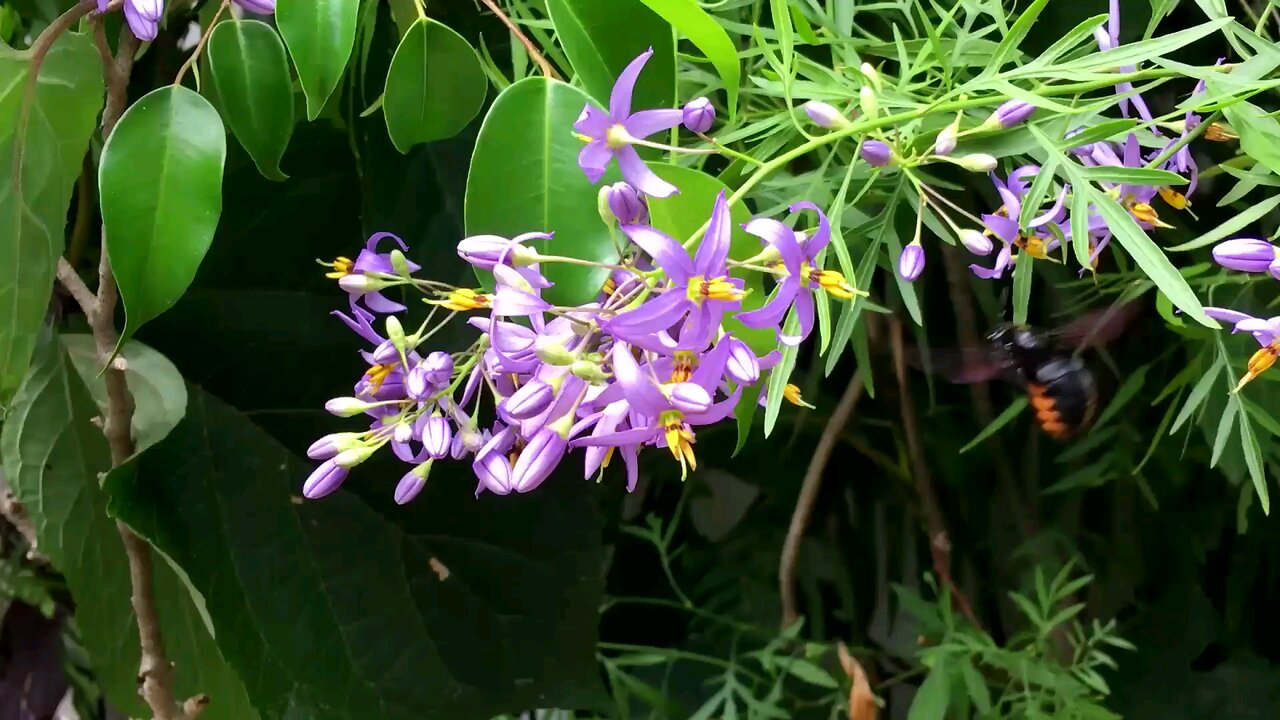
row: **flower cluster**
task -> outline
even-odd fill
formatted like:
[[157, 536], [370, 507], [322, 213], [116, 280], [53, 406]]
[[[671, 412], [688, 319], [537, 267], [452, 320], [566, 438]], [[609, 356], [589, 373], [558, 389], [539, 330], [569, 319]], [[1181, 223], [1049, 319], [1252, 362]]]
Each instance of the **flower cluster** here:
[[[139, 40], [150, 41], [156, 39], [165, 10], [165, 0], [124, 0], [123, 9], [126, 20], [132, 32]], [[232, 0], [242, 10], [264, 15], [274, 14], [276, 0]], [[97, 13], [105, 13], [109, 10], [110, 0], [97, 0]]]
[[[397, 503], [407, 503], [422, 491], [435, 461], [468, 460], [478, 481], [476, 493], [525, 493], [537, 488], [572, 451], [580, 450], [584, 478], [595, 477], [619, 455], [631, 490], [637, 481], [637, 457], [646, 448], [665, 448], [684, 473], [697, 468], [696, 429], [734, 416], [740, 402], [765, 403], [759, 377], [779, 360], [777, 350], [761, 356], [725, 327], [730, 316], [749, 328], [772, 329], [779, 342], [793, 345], [805, 340], [814, 326], [816, 292], [848, 300], [859, 293], [839, 271], [825, 269], [819, 259], [832, 237], [829, 222], [817, 205], [798, 201], [790, 210], [813, 215], [812, 232], [797, 231], [774, 218], [756, 217], [742, 227], [761, 241], [761, 252], [740, 262], [730, 259], [730, 201], [721, 193], [715, 199], [695, 251], [648, 223], [648, 199], [679, 192], [648, 169], [632, 147], [649, 135], [681, 124], [701, 137], [715, 121], [711, 104], [699, 98], [679, 110], [631, 110], [631, 91], [649, 53], [644, 53], [619, 76], [608, 111], [588, 104], [573, 129], [587, 143], [578, 161], [587, 177], [596, 182], [615, 158], [627, 181], [601, 188], [602, 220], [628, 240], [614, 263], [601, 263], [543, 253], [552, 233], [532, 232], [510, 239], [486, 234], [462, 239], [456, 250], [466, 262], [493, 278], [489, 288], [464, 288], [420, 278], [402, 240], [388, 233], [374, 234], [354, 260], [341, 257], [323, 264], [349, 297], [350, 311], [334, 313], [368, 345], [361, 354], [368, 366], [350, 396], [331, 399], [325, 409], [340, 417], [367, 416], [368, 429], [327, 435], [309, 447], [308, 456], [322, 462], [304, 484], [303, 495], [317, 499], [338, 489], [351, 470], [385, 446], [410, 467], [393, 493]], [[572, 306], [553, 306], [543, 295], [552, 285], [542, 268], [556, 262], [609, 268], [610, 275], [594, 299]], [[473, 313], [466, 322], [478, 333], [470, 347], [458, 353], [429, 349], [430, 338], [458, 313]], [[399, 319], [408, 309], [385, 293], [391, 288], [418, 290], [431, 311], [412, 331]], [[753, 309], [744, 308], [746, 273], [768, 274], [776, 285], [768, 301]], [[781, 393], [791, 403], [803, 404], [798, 389], [788, 385]], [[784, 332], [782, 322], [791, 311], [798, 320], [796, 332]]]
[[[1248, 362], [1246, 373], [1240, 379], [1233, 392], [1238, 392], [1248, 383], [1272, 366], [1280, 356], [1280, 317], [1261, 318], [1228, 308], [1206, 307], [1204, 312], [1210, 317], [1233, 325], [1233, 332], [1250, 332], [1262, 347], [1253, 354]], [[1223, 267], [1235, 271], [1254, 274], [1267, 273], [1280, 280], [1280, 253], [1274, 245], [1266, 240], [1254, 238], [1236, 238], [1217, 243], [1212, 252], [1214, 260]]]

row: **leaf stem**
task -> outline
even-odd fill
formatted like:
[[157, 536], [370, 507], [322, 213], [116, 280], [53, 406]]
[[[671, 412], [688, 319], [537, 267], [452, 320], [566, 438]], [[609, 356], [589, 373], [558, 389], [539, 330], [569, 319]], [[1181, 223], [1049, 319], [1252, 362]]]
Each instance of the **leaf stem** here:
[[199, 58], [213, 30], [223, 14], [229, 7], [231, 0], [222, 0], [221, 4], [201, 36], [197, 45], [191, 54], [179, 69], [172, 84], [176, 86], [181, 84], [186, 73]]
[[515, 24], [505, 12], [492, 0], [480, 0], [483, 4], [499, 18], [508, 29], [522, 44], [530, 56], [539, 67], [545, 77], [560, 80], [560, 76], [532, 42]]

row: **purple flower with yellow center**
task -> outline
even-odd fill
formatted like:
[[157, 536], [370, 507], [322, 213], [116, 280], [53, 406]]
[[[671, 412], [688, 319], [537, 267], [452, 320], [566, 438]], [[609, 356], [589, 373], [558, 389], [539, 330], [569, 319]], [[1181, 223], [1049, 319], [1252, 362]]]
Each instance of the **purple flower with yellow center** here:
[[992, 269], [971, 263], [970, 270], [982, 279], [999, 279], [1012, 262], [1012, 252], [1015, 248], [1037, 259], [1048, 259], [1050, 253], [1060, 245], [1060, 241], [1049, 230], [1050, 225], [1057, 226], [1063, 232], [1062, 225], [1066, 219], [1065, 202], [1068, 188], [1064, 186], [1050, 207], [1032, 219], [1028, 224], [1028, 234], [1022, 233], [1017, 220], [1021, 213], [1023, 199], [1030, 187], [1024, 179], [1039, 172], [1041, 167], [1034, 165], [1026, 165], [1013, 170], [1004, 182], [992, 173], [992, 182], [1002, 201], [1002, 206], [993, 213], [983, 214], [982, 219], [986, 227], [985, 234], [1001, 241], [1001, 247]]
[[616, 159], [624, 179], [638, 190], [652, 197], [665, 197], [678, 193], [678, 189], [652, 172], [640, 157], [633, 145], [656, 133], [668, 130], [682, 123], [684, 114], [678, 109], [652, 109], [631, 113], [632, 97], [636, 81], [647, 60], [652, 56], [654, 49], [650, 48], [630, 62], [619, 76], [612, 90], [608, 112], [588, 103], [573, 126], [579, 138], [587, 143], [579, 155], [578, 164], [592, 183], [598, 182], [603, 175], [611, 159]]
[[[697, 462], [693, 447], [695, 437], [692, 427], [718, 422], [731, 415], [741, 390], [717, 403], [710, 401], [722, 370], [709, 365], [698, 369], [688, 382], [661, 388], [643, 371], [633, 356], [631, 346], [619, 342], [614, 345], [611, 355], [614, 374], [628, 404], [641, 416], [648, 420], [646, 425], [622, 431], [578, 438], [570, 442], [571, 447], [592, 446], [634, 448], [644, 444], [666, 446], [682, 467], [682, 478], [691, 470], [696, 470]], [[698, 405], [697, 412], [689, 406]]]
[[[379, 253], [377, 249], [382, 240], [390, 238], [403, 251], [407, 251], [407, 245], [393, 233], [381, 232], [370, 236], [365, 247], [358, 255], [355, 261], [340, 256], [331, 262], [321, 264], [332, 269], [325, 277], [338, 280], [340, 286], [352, 296], [353, 302], [362, 300], [369, 309], [378, 313], [396, 313], [406, 309], [405, 305], [389, 300], [378, 291], [396, 283], [379, 276], [397, 276], [390, 253]], [[420, 270], [420, 265], [404, 260], [409, 273]]]
[[680, 325], [679, 336], [674, 349], [701, 349], [706, 346], [727, 310], [739, 304], [744, 295], [742, 280], [729, 277], [727, 265], [730, 238], [729, 213], [723, 191], [716, 198], [706, 233], [693, 258], [678, 242], [652, 227], [640, 225], [625, 225], [620, 229], [638, 246], [647, 253], [669, 278], [670, 284], [659, 293], [636, 308], [620, 314], [601, 323], [606, 331], [630, 343], [653, 350], [664, 349], [658, 334]]
[[760, 308], [738, 314], [737, 319], [748, 327], [760, 329], [778, 327], [788, 310], [794, 306], [799, 320], [799, 335], [787, 335], [778, 329], [778, 337], [784, 344], [797, 345], [811, 332], [814, 321], [814, 302], [812, 291], [821, 289], [840, 299], [851, 299], [857, 292], [839, 271], [822, 269], [817, 257], [830, 241], [830, 224], [824, 213], [813, 203], [805, 201], [790, 206], [791, 211], [811, 210], [818, 215], [818, 227], [811, 237], [804, 237], [779, 221], [766, 218], [755, 218], [743, 227], [747, 232], [761, 238], [771, 250], [781, 257], [783, 275], [770, 300]]
[[1280, 316], [1263, 319], [1251, 316], [1241, 312], [1225, 308], [1205, 307], [1205, 314], [1214, 319], [1234, 324], [1233, 332], [1250, 332], [1262, 347], [1252, 355], [1248, 362], [1246, 373], [1242, 377], [1232, 392], [1238, 392], [1248, 383], [1270, 368], [1280, 356]]
[[[1109, 11], [1106, 31], [1100, 26], [1094, 30], [1094, 36], [1100, 51], [1107, 51], [1118, 47], [1120, 31], [1120, 0], [1109, 0]], [[1123, 82], [1115, 86], [1117, 95], [1120, 95], [1119, 105], [1122, 116], [1129, 117], [1129, 105], [1131, 101], [1142, 119], [1151, 123], [1155, 120], [1141, 95], [1135, 91], [1131, 82]], [[1125, 66], [1118, 69], [1120, 73], [1130, 73], [1135, 70], [1134, 66]], [[1153, 124], [1151, 130], [1159, 135], [1159, 131]]]

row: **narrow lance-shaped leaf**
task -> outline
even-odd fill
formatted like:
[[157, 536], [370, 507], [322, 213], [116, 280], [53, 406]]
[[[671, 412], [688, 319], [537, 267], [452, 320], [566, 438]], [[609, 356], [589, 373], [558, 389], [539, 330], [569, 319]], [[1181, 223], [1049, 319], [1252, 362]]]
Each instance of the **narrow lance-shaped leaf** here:
[[317, 118], [339, 83], [353, 50], [360, 4], [360, 0], [278, 0], [276, 7], [276, 22], [292, 57], [306, 98], [308, 119], [313, 120]]
[[731, 117], [736, 113], [738, 90], [741, 81], [737, 50], [724, 28], [693, 0], [641, 0], [652, 10], [664, 19], [682, 35], [690, 40], [703, 53], [716, 69], [725, 87]]
[[623, 69], [637, 56], [651, 47], [654, 51], [637, 82], [633, 98], [633, 109], [669, 107], [675, 102], [675, 50], [671, 26], [640, 0], [547, 0], [547, 8], [561, 43], [583, 88], [602, 106], [607, 105], [614, 82]]
[[461, 131], [479, 112], [487, 91], [487, 81], [477, 55], [468, 42], [450, 28], [430, 18], [421, 18], [412, 25], [401, 41], [392, 60], [386, 79], [383, 108], [389, 135], [396, 148], [405, 154], [416, 144], [452, 137]]
[[188, 288], [213, 238], [222, 206], [222, 178], [226, 149], [225, 132], [217, 112], [202, 96], [183, 86], [165, 86], [139, 99], [123, 116], [103, 149], [98, 175], [106, 246], [127, 315], [120, 342], [124, 343], [136, 329], [172, 306]]
[[30, 361], [36, 338], [47, 311], [54, 279], [56, 260], [65, 246], [64, 232], [71, 196], [103, 102], [100, 62], [87, 35], [66, 33], [53, 45], [42, 64], [31, 107], [23, 114], [32, 62], [29, 55], [0, 44], [0, 77], [5, 78], [0, 91], [0, 406], [9, 400], [21, 382]]
[[254, 161], [263, 176], [273, 180], [284, 180], [287, 176], [280, 170], [280, 163], [293, 132], [294, 114], [292, 83], [284, 47], [276, 31], [265, 23], [255, 20], [233, 20], [220, 23], [211, 34], [205, 51], [211, 84], [227, 124]]

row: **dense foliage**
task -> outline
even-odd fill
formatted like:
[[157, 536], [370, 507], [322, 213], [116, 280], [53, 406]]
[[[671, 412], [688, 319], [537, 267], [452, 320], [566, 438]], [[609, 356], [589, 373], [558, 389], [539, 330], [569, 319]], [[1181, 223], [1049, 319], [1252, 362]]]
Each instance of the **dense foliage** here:
[[1267, 718], [1280, 716], [1280, 659], [1270, 609], [1280, 598], [1270, 476], [1280, 464], [1279, 317], [1274, 317], [1280, 174], [1280, 10], [1267, 0], [958, 0], [474, 0], [3, 0], [0, 12], [0, 454], [3, 458], [0, 717], [52, 718], [59, 704], [85, 718], [721, 718]]

